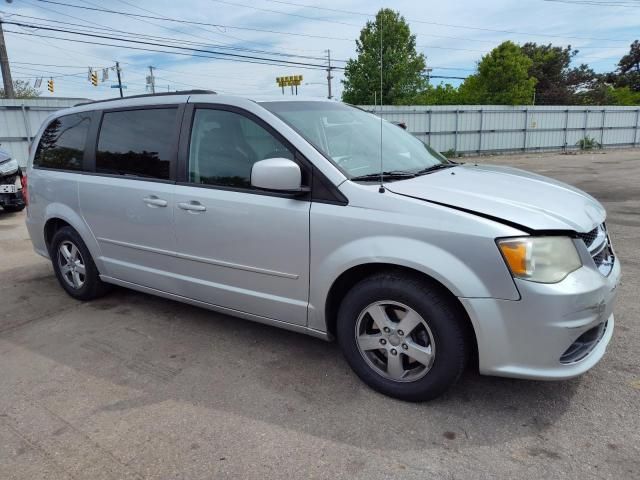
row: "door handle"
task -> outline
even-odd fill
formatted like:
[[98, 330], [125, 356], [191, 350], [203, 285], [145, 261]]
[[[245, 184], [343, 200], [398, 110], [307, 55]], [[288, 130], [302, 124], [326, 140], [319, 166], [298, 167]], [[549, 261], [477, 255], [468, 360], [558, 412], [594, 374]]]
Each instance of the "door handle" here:
[[165, 200], [161, 199], [154, 195], [150, 195], [152, 196], [144, 197], [143, 200], [148, 206], [153, 207], [166, 207], [169, 203]]
[[196, 201], [192, 201], [190, 202], [179, 202], [178, 205], [179, 208], [187, 211], [196, 212], [201, 212], [206, 211], [206, 207], [198, 202]]

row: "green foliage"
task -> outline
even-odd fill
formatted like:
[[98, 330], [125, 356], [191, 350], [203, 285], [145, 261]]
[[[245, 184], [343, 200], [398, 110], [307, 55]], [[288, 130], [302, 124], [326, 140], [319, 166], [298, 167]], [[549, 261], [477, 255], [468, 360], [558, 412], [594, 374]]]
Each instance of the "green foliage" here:
[[409, 104], [427, 105], [458, 105], [463, 103], [458, 90], [450, 84], [440, 84], [436, 86], [427, 85], [425, 89], [414, 97], [410, 99]]
[[630, 50], [628, 54], [624, 55], [618, 63], [618, 70], [609, 74], [606, 79], [617, 88], [623, 88], [627, 87], [634, 92], [640, 92], [640, 41], [636, 40], [630, 45]]
[[521, 105], [532, 103], [535, 87], [537, 80], [529, 75], [529, 70], [533, 64], [532, 60], [523, 53], [522, 48], [510, 41], [505, 41], [482, 58], [478, 65], [477, 73], [468, 77], [459, 88], [459, 93], [464, 103], [485, 104]]
[[573, 92], [568, 80], [571, 60], [578, 52], [569, 46], [565, 48], [551, 45], [540, 45], [529, 42], [522, 45], [522, 52], [533, 62], [528, 70], [529, 76], [537, 79], [535, 104], [548, 105], [565, 105], [570, 103]]
[[382, 34], [382, 60], [383, 64], [382, 87], [382, 103], [387, 104], [405, 104], [426, 86], [426, 82], [422, 75], [425, 68], [425, 57], [416, 51], [415, 35], [412, 35], [404, 17], [390, 9], [380, 9], [374, 21], [368, 21], [356, 41], [357, 58], [348, 60], [345, 69], [344, 90], [342, 96], [343, 101], [354, 104], [367, 104], [380, 103], [380, 42]]
[[585, 138], [579, 140], [576, 144], [576, 146], [578, 146], [580, 150], [588, 150], [599, 149], [603, 146], [593, 138], [588, 136], [583, 137]]
[[460, 154], [458, 154], [454, 148], [450, 148], [449, 150], [443, 152], [439, 152], [447, 158], [455, 158], [460, 156]]
[[633, 91], [630, 87], [626, 87], [614, 88], [610, 88], [610, 92], [609, 95], [611, 99], [611, 104], [625, 106], [640, 105], [640, 91]]
[[636, 72], [640, 72], [640, 40], [635, 40], [630, 46], [630, 53], [622, 57], [618, 65], [620, 73]]
[[601, 76], [597, 75], [591, 68], [584, 64], [571, 68], [571, 62], [579, 50], [572, 50], [571, 46], [563, 47], [549, 45], [539, 45], [535, 43], [525, 43], [522, 47], [523, 51], [533, 62], [529, 70], [530, 76], [537, 79], [535, 104], [542, 105], [564, 105], [579, 104], [592, 98], [597, 98], [598, 94], [590, 96], [584, 94], [598, 88], [602, 82]]
[[[40, 92], [34, 88], [30, 86], [29, 82], [18, 80], [13, 82], [15, 97], [19, 99], [35, 98], [40, 96]], [[0, 98], [5, 98], [5, 93], [3, 88], [0, 88]]]
[[425, 79], [425, 56], [416, 51], [415, 37], [403, 17], [392, 9], [381, 9], [374, 20], [367, 22], [356, 41], [357, 58], [349, 60], [346, 66], [342, 101], [354, 104], [380, 104], [380, 39], [382, 34], [383, 77], [382, 100], [383, 104], [448, 105], [489, 104], [520, 105], [640, 105], [640, 40], [632, 42], [629, 53], [620, 58], [616, 72], [598, 74], [586, 64], [572, 66], [572, 61], [578, 52], [570, 46], [558, 46], [528, 42], [521, 46], [507, 40], [478, 61], [477, 72], [471, 75], [457, 88], [449, 84], [430, 85]]

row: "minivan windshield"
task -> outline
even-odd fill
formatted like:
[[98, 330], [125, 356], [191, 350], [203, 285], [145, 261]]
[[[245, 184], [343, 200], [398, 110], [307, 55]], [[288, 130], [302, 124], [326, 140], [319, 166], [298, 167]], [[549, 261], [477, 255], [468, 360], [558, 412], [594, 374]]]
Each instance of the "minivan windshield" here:
[[[326, 157], [330, 159], [352, 180], [372, 180], [383, 171], [388, 179], [400, 179], [437, 170], [452, 165], [446, 158], [397, 125], [383, 121], [379, 117], [360, 109], [340, 103], [315, 101], [261, 102], [263, 107], [272, 112], [299, 133]], [[380, 157], [382, 152], [382, 166]]]

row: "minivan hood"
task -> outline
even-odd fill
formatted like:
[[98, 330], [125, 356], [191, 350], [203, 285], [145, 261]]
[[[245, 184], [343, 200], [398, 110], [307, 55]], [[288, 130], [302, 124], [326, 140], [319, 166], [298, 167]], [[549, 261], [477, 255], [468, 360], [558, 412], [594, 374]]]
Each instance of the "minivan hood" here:
[[588, 194], [567, 184], [536, 174], [509, 167], [467, 164], [461, 165], [405, 180], [391, 182], [385, 185], [386, 189], [394, 193], [445, 205], [486, 216], [491, 217], [532, 230], [573, 230], [579, 232], [588, 232], [604, 221], [606, 214], [603, 206]]

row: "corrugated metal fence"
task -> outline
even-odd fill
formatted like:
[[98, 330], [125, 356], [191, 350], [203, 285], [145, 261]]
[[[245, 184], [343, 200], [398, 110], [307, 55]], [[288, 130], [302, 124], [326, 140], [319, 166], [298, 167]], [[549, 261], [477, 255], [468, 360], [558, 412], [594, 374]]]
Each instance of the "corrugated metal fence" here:
[[[606, 147], [619, 147], [640, 146], [640, 108], [612, 106], [599, 107], [555, 106], [363, 106], [367, 110], [380, 114], [387, 120], [406, 123], [409, 131], [439, 151], [451, 150], [465, 154], [541, 150], [577, 149], [576, 142], [588, 136]], [[87, 99], [69, 99], [39, 98], [37, 99], [13, 100], [0, 99], [0, 148], [6, 150], [25, 167], [27, 159], [29, 143], [46, 117], [56, 110], [72, 106]]]
[[406, 123], [408, 131], [441, 152], [452, 150], [458, 153], [489, 153], [523, 151], [576, 149], [578, 141], [588, 136], [606, 148], [640, 146], [640, 107], [608, 106], [492, 106], [362, 106], [367, 110], [377, 114], [390, 121]]
[[12, 157], [18, 160], [21, 166], [26, 166], [28, 155], [28, 146], [44, 120], [53, 112], [77, 104], [87, 99], [70, 99], [38, 98], [36, 99], [18, 99], [12, 100], [0, 99], [0, 149], [7, 151]]

